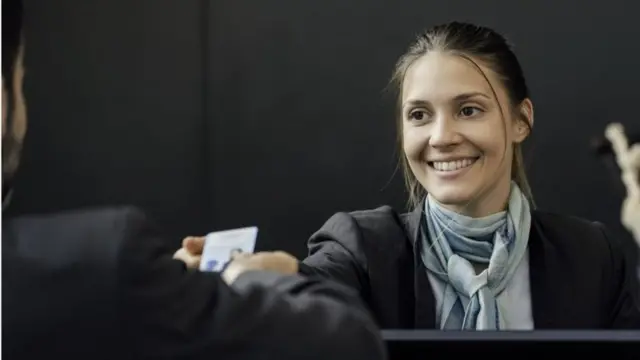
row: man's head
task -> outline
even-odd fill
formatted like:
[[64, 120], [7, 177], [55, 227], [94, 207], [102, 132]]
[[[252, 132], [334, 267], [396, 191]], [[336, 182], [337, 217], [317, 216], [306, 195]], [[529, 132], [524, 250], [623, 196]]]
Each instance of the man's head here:
[[22, 15], [23, 9], [21, 0], [2, 0], [2, 7], [2, 165], [3, 187], [3, 199], [19, 164], [21, 148], [27, 125], [26, 105], [22, 88], [24, 75], [23, 60]]

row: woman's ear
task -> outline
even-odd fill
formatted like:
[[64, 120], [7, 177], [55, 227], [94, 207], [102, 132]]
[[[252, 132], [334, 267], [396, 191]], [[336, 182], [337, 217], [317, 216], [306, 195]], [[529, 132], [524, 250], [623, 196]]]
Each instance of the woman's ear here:
[[523, 100], [519, 106], [519, 110], [516, 114], [516, 121], [514, 121], [514, 132], [513, 136], [514, 142], [519, 143], [523, 142], [530, 134], [533, 127], [534, 118], [533, 105], [530, 99], [526, 98], [527, 99]]

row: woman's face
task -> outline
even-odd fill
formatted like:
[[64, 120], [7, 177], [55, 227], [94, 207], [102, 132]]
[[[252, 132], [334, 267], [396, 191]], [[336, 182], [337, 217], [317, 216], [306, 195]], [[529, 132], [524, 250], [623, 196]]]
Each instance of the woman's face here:
[[[509, 104], [508, 96], [496, 74], [481, 62], [474, 60], [486, 75], [491, 85], [474, 64], [462, 57], [442, 52], [434, 51], [416, 60], [408, 69], [405, 75], [402, 91], [402, 125], [403, 149], [412, 172], [419, 182], [438, 202], [456, 212], [475, 217], [485, 216], [503, 210], [510, 192], [510, 178], [513, 144], [524, 140], [529, 131], [523, 121], [514, 121], [512, 108]], [[533, 119], [530, 103], [527, 99], [523, 104], [523, 109], [528, 118]], [[495, 88], [496, 97], [490, 87]], [[504, 117], [499, 109], [501, 105]]]

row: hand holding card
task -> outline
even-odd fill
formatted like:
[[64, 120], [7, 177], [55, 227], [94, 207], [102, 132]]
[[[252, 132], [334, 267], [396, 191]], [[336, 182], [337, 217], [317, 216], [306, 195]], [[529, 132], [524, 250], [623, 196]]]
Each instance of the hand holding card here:
[[298, 259], [283, 251], [253, 253], [257, 234], [257, 228], [252, 227], [211, 233], [205, 237], [191, 236], [184, 239], [181, 248], [174, 254], [174, 258], [184, 262], [188, 268], [198, 268], [202, 271], [210, 271], [219, 272], [223, 270], [222, 277], [229, 285], [241, 274], [247, 271], [260, 270], [277, 272], [281, 274], [296, 274], [298, 270]]
[[233, 256], [242, 253], [253, 253], [254, 249], [258, 230], [256, 226], [244, 228], [215, 232], [206, 235], [199, 269], [203, 271], [221, 272]]

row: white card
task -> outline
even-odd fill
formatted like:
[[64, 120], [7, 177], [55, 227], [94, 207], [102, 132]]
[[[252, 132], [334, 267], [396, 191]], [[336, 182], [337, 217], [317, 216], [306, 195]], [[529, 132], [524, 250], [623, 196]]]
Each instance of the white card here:
[[235, 252], [253, 253], [258, 231], [258, 227], [248, 227], [243, 228], [214, 232], [208, 234], [205, 239], [205, 243], [200, 264], [200, 270], [210, 272], [220, 272], [226, 265], [230, 261], [231, 255]]

